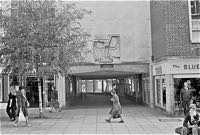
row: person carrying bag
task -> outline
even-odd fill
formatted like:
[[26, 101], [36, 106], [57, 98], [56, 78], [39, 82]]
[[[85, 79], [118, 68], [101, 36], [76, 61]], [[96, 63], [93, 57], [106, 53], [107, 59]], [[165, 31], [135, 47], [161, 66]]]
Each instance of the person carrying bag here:
[[29, 103], [25, 95], [25, 88], [22, 86], [21, 85], [19, 89], [21, 90], [17, 93], [17, 107], [18, 105], [17, 114], [16, 121], [13, 122], [14, 126], [17, 126], [17, 124], [19, 120], [19, 117], [21, 121], [23, 119], [22, 116], [23, 118], [22, 114], [19, 113], [22, 112], [25, 118], [26, 123], [25, 126], [29, 127], [31, 126], [28, 120], [28, 110], [27, 108], [29, 107]]
[[25, 117], [22, 111], [22, 109], [20, 109], [18, 121], [20, 122], [21, 121], [26, 121]]

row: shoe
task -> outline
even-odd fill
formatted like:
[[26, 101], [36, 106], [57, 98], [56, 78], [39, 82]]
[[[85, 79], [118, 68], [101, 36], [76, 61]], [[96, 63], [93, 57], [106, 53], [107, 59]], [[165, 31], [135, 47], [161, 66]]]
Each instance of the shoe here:
[[13, 117], [11, 120], [12, 122], [16, 120], [14, 119]]
[[30, 124], [26, 124], [23, 126], [27, 127], [31, 127], [31, 125]]
[[122, 120], [117, 123], [124, 123], [124, 121]]
[[59, 112], [63, 111], [61, 110], [63, 109], [59, 109]]
[[109, 119], [105, 119], [106, 122], [110, 122], [110, 120]]
[[52, 113], [52, 111], [48, 111], [51, 113]]
[[14, 121], [13, 124], [16, 128], [17, 126], [17, 125]]

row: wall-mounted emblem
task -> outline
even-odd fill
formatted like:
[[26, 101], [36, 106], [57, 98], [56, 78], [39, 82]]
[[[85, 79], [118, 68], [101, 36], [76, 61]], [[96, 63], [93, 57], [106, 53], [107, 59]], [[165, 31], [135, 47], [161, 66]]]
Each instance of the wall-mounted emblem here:
[[93, 50], [95, 62], [104, 63], [109, 63], [116, 62], [120, 60], [120, 36], [118, 35], [106, 35], [108, 36], [102, 35], [96, 35], [93, 46]]

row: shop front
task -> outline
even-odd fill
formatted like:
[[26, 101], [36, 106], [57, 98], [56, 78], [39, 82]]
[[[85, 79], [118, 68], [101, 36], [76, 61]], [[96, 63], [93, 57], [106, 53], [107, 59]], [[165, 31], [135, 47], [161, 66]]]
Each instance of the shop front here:
[[199, 57], [195, 58], [190, 58], [186, 57], [182, 58], [172, 57], [174, 58], [166, 58], [160, 61], [153, 63], [153, 70], [154, 84], [154, 88], [155, 106], [160, 108], [164, 110], [166, 110], [166, 112], [170, 114], [174, 114], [177, 110], [180, 110], [180, 101], [179, 97], [180, 91], [183, 86], [183, 83], [186, 81], [190, 82], [190, 86], [194, 88], [196, 90], [193, 94], [193, 99], [197, 106], [199, 105], [200, 97], [200, 59]]

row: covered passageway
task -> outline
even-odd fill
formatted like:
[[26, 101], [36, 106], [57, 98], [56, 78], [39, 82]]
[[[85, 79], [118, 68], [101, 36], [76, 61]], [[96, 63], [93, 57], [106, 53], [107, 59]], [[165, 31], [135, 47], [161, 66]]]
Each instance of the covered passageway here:
[[149, 100], [149, 92], [146, 86], [148, 82], [144, 79], [148, 79], [149, 66], [148, 63], [124, 63], [122, 64], [102, 64], [96, 65], [98, 64], [88, 65], [76, 66], [72, 68], [72, 72], [67, 80], [68, 87], [66, 93], [69, 96], [66, 96], [66, 102], [72, 105], [78, 104], [87, 105], [102, 105], [109, 104], [111, 96], [110, 94], [110, 90], [115, 89], [120, 97], [122, 104], [140, 103], [140, 104]]

